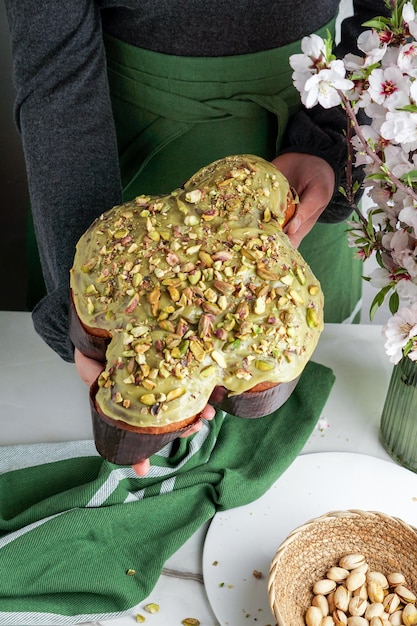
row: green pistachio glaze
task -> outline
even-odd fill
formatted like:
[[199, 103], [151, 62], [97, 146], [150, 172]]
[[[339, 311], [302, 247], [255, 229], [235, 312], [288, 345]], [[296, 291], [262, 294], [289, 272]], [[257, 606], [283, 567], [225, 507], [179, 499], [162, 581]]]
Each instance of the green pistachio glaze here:
[[89, 327], [107, 329], [113, 336], [107, 350], [105, 371], [100, 377], [97, 401], [105, 415], [135, 426], [161, 426], [182, 420], [203, 410], [215, 385], [221, 385], [237, 395], [264, 381], [278, 383], [293, 380], [302, 372], [316, 345], [323, 327], [323, 296], [318, 282], [309, 267], [281, 229], [290, 193], [288, 182], [272, 164], [251, 155], [240, 155], [222, 159], [197, 172], [184, 186], [168, 195], [155, 197], [140, 196], [133, 201], [113, 208], [96, 220], [79, 241], [71, 274], [71, 285], [76, 310], [82, 322]]

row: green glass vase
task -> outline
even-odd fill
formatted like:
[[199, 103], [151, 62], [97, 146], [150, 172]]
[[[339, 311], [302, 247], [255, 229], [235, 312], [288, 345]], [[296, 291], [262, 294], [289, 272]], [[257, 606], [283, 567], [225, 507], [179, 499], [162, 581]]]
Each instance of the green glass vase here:
[[393, 369], [381, 418], [380, 431], [381, 440], [388, 454], [398, 463], [414, 472], [417, 472], [417, 362], [404, 356], [401, 361], [395, 365]]

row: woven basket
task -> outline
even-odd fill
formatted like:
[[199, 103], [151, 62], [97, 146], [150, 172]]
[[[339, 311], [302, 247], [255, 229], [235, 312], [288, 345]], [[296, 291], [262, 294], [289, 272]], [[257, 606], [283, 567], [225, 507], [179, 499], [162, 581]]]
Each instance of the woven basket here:
[[410, 526], [401, 520], [378, 512], [348, 510], [331, 512], [310, 521], [293, 531], [279, 547], [271, 565], [268, 586], [270, 605], [278, 626], [305, 626], [304, 615], [312, 600], [312, 585], [318, 580], [324, 577], [330, 566], [337, 565], [342, 556], [349, 553], [359, 553], [364, 555], [371, 569], [386, 574], [396, 571], [402, 572], [406, 578], [408, 588], [417, 595], [417, 529]]

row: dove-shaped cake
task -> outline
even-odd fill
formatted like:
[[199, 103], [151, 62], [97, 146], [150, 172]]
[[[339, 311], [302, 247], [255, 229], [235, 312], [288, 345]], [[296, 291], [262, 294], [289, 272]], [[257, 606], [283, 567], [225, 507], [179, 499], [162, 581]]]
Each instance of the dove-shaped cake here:
[[298, 200], [285, 177], [270, 163], [254, 155], [235, 155], [218, 160], [201, 169], [181, 187], [166, 195], [154, 196], [142, 195], [101, 215], [79, 240], [70, 277], [72, 301], [70, 320], [70, 333], [73, 343], [84, 355], [103, 361], [105, 368], [90, 391], [95, 443], [100, 454], [115, 464], [132, 464], [148, 457], [190, 427], [208, 402], [237, 416], [260, 417], [277, 409], [290, 395], [316, 346], [323, 327], [323, 296], [320, 284], [301, 255], [291, 244], [283, 228], [294, 215]]

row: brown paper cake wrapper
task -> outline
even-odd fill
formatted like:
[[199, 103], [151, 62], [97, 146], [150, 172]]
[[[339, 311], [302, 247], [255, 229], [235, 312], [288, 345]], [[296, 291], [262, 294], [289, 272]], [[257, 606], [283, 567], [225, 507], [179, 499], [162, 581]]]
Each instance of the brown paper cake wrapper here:
[[238, 395], [228, 396], [229, 392], [225, 387], [219, 386], [215, 387], [210, 397], [209, 402], [214, 407], [225, 411], [238, 417], [247, 418], [258, 418], [269, 414], [280, 408], [288, 399], [297, 385], [300, 377], [298, 377], [292, 381], [285, 383], [262, 383], [250, 390]]
[[95, 445], [97, 450], [102, 457], [111, 462], [120, 465], [132, 465], [140, 462], [148, 458], [182, 434], [201, 419], [200, 415], [193, 416], [188, 421], [187, 425], [168, 432], [152, 433], [146, 432], [152, 429], [138, 428], [118, 420], [114, 420], [104, 415], [99, 409], [96, 402], [96, 395], [98, 387], [97, 381], [90, 387], [90, 405]]

